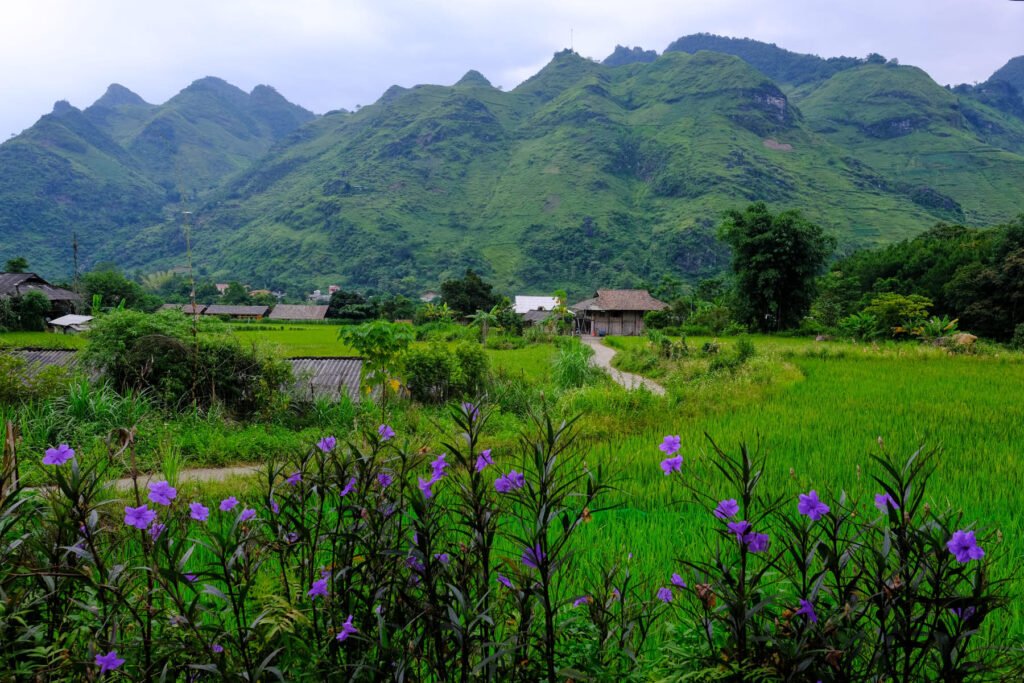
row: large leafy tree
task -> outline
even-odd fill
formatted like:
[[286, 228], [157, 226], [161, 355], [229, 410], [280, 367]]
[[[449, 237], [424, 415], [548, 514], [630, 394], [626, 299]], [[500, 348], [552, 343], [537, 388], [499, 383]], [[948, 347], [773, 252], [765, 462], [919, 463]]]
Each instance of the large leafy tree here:
[[354, 322], [362, 322], [376, 317], [376, 307], [361, 294], [355, 291], [347, 291], [340, 289], [331, 294], [327, 314], [327, 318], [336, 318]]
[[478, 310], [488, 311], [499, 302], [499, 297], [493, 293], [493, 285], [484, 281], [473, 269], [467, 269], [463, 278], [446, 280], [441, 286], [442, 299], [449, 307], [465, 316], [469, 315]]
[[29, 265], [27, 259], [21, 256], [17, 256], [6, 261], [4, 269], [4, 272], [13, 273], [24, 273], [28, 271]]
[[834, 240], [824, 234], [820, 227], [808, 221], [796, 210], [772, 214], [763, 202], [755, 202], [741, 211], [733, 210], [727, 213], [719, 231], [722, 239], [733, 248], [732, 269], [736, 278], [736, 289], [741, 317], [749, 324], [763, 331], [779, 330], [797, 326], [809, 309], [814, 297], [816, 277], [823, 268], [834, 247]]

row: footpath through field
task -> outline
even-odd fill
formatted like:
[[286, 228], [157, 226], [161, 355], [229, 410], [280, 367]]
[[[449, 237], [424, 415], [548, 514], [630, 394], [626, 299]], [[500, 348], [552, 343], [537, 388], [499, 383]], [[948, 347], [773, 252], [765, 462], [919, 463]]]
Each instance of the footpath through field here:
[[604, 345], [600, 338], [582, 334], [581, 341], [589, 346], [594, 350], [594, 354], [591, 358], [591, 364], [601, 368], [608, 372], [615, 382], [630, 390], [643, 386], [656, 395], [665, 395], [665, 390], [662, 386], [651, 380], [638, 375], [621, 371], [612, 367], [611, 362], [616, 353], [614, 349]]

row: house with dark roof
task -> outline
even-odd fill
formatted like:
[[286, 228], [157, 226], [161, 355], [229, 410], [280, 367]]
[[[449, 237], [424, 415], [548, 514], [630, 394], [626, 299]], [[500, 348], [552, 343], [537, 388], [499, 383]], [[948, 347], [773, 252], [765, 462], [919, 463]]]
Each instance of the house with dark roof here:
[[83, 299], [75, 292], [54, 286], [34, 273], [0, 273], [0, 298], [19, 298], [31, 291], [39, 292], [48, 298], [51, 304], [50, 317], [55, 317], [73, 312], [77, 304]]
[[575, 315], [577, 333], [597, 336], [616, 335], [640, 335], [644, 333], [643, 315], [649, 311], [663, 310], [668, 305], [651, 296], [647, 290], [617, 290], [603, 289], [597, 291], [593, 297], [582, 301], [570, 307]]
[[201, 315], [212, 316], [225, 316], [233, 319], [246, 320], [260, 320], [269, 314], [270, 307], [265, 305], [221, 305], [215, 304], [207, 306]]
[[158, 311], [171, 310], [180, 312], [189, 315], [202, 315], [208, 305], [196, 303], [194, 309], [191, 303], [178, 304], [174, 303], [160, 305]]
[[328, 310], [328, 306], [324, 305], [297, 305], [279, 304], [274, 307], [269, 316], [269, 320], [296, 321], [315, 321], [324, 320]]

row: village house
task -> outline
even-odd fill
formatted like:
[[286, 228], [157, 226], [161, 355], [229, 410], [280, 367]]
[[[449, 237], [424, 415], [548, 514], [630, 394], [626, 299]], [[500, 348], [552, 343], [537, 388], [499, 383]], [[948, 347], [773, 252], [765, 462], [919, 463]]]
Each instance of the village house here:
[[244, 320], [260, 320], [267, 316], [270, 310], [270, 306], [260, 305], [215, 305], [217, 304], [206, 307], [202, 314], [208, 316], [225, 316], [233, 319]]
[[326, 305], [301, 305], [279, 304], [274, 307], [269, 316], [269, 320], [294, 321], [315, 321], [324, 320], [329, 307]]
[[523, 318], [524, 325], [529, 326], [542, 324], [550, 318], [551, 311], [559, 305], [558, 298], [547, 296], [515, 295], [513, 307], [514, 312]]
[[31, 291], [39, 292], [49, 300], [51, 306], [48, 317], [55, 317], [74, 312], [75, 308], [82, 300], [80, 296], [72, 291], [54, 286], [34, 273], [0, 273], [0, 298], [19, 298]]
[[628, 336], [644, 334], [644, 314], [649, 311], [663, 310], [668, 305], [651, 296], [647, 290], [615, 290], [603, 289], [597, 291], [594, 297], [581, 301], [569, 308], [576, 314], [576, 333], [595, 336], [618, 335]]

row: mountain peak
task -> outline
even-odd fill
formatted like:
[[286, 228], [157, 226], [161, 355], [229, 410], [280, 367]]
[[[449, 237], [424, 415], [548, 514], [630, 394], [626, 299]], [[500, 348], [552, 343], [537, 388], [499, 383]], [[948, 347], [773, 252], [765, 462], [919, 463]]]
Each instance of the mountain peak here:
[[994, 81], [1001, 80], [1011, 84], [1024, 96], [1024, 55], [1012, 58], [1002, 67], [992, 74], [989, 80]]
[[80, 111], [67, 101], [62, 99], [55, 102], [51, 113], [56, 116], [62, 116]]
[[148, 106], [148, 103], [141, 97], [129, 89], [117, 83], [112, 83], [108, 87], [105, 93], [93, 103], [93, 107], [101, 107], [112, 108], [125, 105], [135, 105]]
[[465, 74], [454, 86], [474, 86], [493, 87], [490, 81], [478, 71], [474, 70], [468, 70]]
[[194, 81], [181, 92], [209, 92], [220, 95], [226, 94], [236, 96], [239, 94], [247, 96], [245, 92], [239, 88], [220, 78], [211, 76], [207, 76]]
[[612, 54], [605, 58], [602, 62], [603, 65], [610, 66], [620, 66], [632, 63], [649, 63], [655, 61], [659, 54], [654, 50], [645, 50], [638, 46], [628, 48], [617, 44]]

